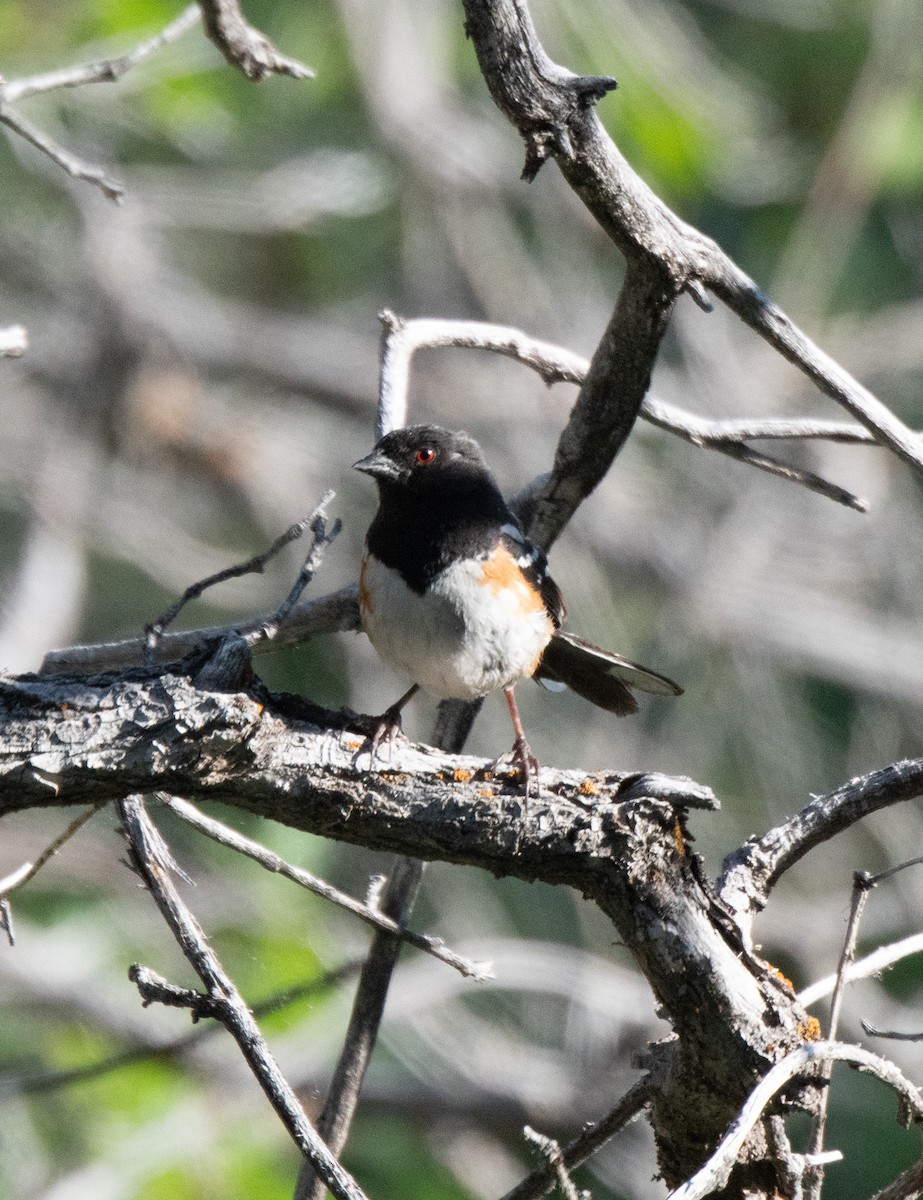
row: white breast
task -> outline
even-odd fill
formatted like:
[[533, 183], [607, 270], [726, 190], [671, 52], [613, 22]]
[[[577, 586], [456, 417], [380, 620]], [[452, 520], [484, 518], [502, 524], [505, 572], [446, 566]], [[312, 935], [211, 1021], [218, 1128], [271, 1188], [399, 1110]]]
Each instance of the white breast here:
[[360, 609], [363, 627], [383, 660], [405, 673], [434, 698], [474, 699], [532, 674], [554, 630], [545, 608], [517, 572], [495, 570], [488, 561], [470, 561], [454, 564], [441, 573], [422, 597], [406, 585], [399, 574], [367, 555], [360, 580]]

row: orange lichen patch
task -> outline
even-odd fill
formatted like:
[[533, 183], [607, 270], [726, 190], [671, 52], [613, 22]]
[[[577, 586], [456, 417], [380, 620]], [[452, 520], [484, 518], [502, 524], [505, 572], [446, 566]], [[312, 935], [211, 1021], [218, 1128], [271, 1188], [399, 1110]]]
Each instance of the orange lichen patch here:
[[796, 990], [791, 980], [786, 977], [783, 972], [771, 964], [769, 964], [771, 973], [784, 984], [793, 992]]
[[493, 798], [493, 792], [489, 789], [478, 789], [477, 792], [478, 795], [488, 798]]
[[578, 789], [578, 794], [585, 796], [593, 796], [599, 794], [599, 787], [594, 781], [588, 778], [584, 778], [580, 783]]
[[361, 741], [351, 740], [344, 743], [346, 749], [353, 751], [360, 749], [365, 743]]
[[680, 821], [677, 819], [674, 826], [674, 837], [677, 851], [680, 856], [684, 856], [686, 852], [686, 845]]
[[822, 1037], [822, 1029], [819, 1020], [813, 1016], [809, 1016], [806, 1020], [800, 1023], [797, 1027], [797, 1033], [801, 1036], [804, 1041], [810, 1042], [819, 1041]]
[[453, 772], [452, 778], [454, 783], [466, 783], [470, 781], [472, 777], [472, 773], [464, 769], [456, 768]]
[[517, 593], [517, 599], [524, 613], [545, 611], [545, 603], [538, 591], [529, 586], [514, 558], [504, 548], [498, 548], [483, 564], [480, 582], [496, 593], [509, 590]]
[[358, 599], [359, 601], [360, 615], [371, 614], [374, 612], [374, 606], [367, 586], [366, 577], [366, 564], [363, 559], [360, 570]]

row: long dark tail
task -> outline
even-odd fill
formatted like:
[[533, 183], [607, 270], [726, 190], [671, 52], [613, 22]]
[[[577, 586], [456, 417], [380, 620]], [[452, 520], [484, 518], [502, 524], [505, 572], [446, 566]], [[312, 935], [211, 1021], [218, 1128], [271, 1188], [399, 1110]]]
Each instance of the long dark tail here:
[[635, 712], [638, 706], [631, 687], [658, 695], [678, 696], [684, 690], [667, 677], [633, 663], [619, 655], [598, 647], [571, 633], [558, 631], [547, 646], [535, 674], [536, 679], [562, 683], [596, 705], [619, 716]]

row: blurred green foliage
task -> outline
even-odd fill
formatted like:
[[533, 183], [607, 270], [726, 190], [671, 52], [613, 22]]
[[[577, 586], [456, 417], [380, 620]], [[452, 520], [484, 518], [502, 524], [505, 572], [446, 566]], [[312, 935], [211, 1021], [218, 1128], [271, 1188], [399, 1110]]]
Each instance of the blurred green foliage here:
[[[609, 304], [619, 269], [611, 250], [547, 167], [530, 191], [517, 182], [522, 152], [515, 134], [492, 111], [455, 3], [352, 5], [251, 0], [246, 13], [283, 51], [316, 69], [314, 81], [270, 79], [255, 88], [193, 32], [117, 84], [57, 92], [22, 103], [22, 111], [75, 151], [132, 180], [155, 168], [193, 169], [201, 183], [227, 178], [228, 226], [195, 219], [196, 201], [175, 200], [171, 251], [197, 285], [227, 300], [293, 312], [315, 322], [350, 324], [374, 343], [374, 314], [382, 304], [425, 313], [439, 296], [452, 313], [527, 324], [540, 335], [553, 316], [583, 349], [604, 317], [555, 293], [570, 277]], [[657, 192], [714, 237], [762, 283], [799, 295], [803, 312], [820, 331], [840, 313], [867, 314], [918, 296], [923, 269], [923, 81], [919, 0], [819, 0], [765, 4], [686, 0], [609, 5], [600, 0], [544, 0], [534, 14], [555, 56], [575, 70], [615, 74], [620, 84], [599, 112], [624, 154]], [[0, 1194], [20, 1200], [122, 1197], [132, 1200], [266, 1200], [291, 1194], [297, 1164], [274, 1118], [218, 1034], [207, 1051], [177, 1062], [144, 1060], [79, 1085], [5, 1098], [10, 1151], [0, 1163]], [[123, 975], [134, 958], [186, 975], [155, 916], [137, 906], [110, 820], [94, 819], [94, 856], [36, 880], [16, 901], [23, 946], [35, 945], [87, 1001], [72, 1009], [45, 992], [3, 992], [0, 1047], [8, 1075], [65, 1070], [131, 1046], [128, 1017], [145, 1021]], [[364, 944], [364, 934], [304, 896], [164, 819], [217, 948], [251, 1003], [315, 978]], [[122, 411], [109, 412], [92, 375], [88, 389], [60, 396], [49, 420], [102, 429], [101, 475], [121, 456], [183, 479], [182, 505], [169, 515], [230, 560], [246, 555], [300, 512], [305, 496], [259, 510], [237, 475], [197, 449], [150, 438], [125, 449]], [[0, 70], [7, 79], [121, 52], [171, 21], [180, 9], [166, 0], [0, 0]], [[1, 285], [16, 277], [13, 244], [21, 234], [36, 247], [52, 288], [81, 290], [81, 271], [54, 247], [65, 241], [80, 255], [84, 212], [98, 201], [13, 137], [0, 143]], [[473, 1197], [446, 1148], [462, 1117], [390, 1114], [384, 1101], [362, 1110], [345, 1160], [373, 1197]], [[576, 898], [503, 880], [480, 893], [465, 924], [466, 886], [446, 869], [419, 908], [461, 937], [486, 931], [559, 942], [613, 958], [613, 931]], [[174, 597], [177, 581], [98, 538], [89, 542], [87, 595], [73, 637], [97, 641], [136, 633]], [[828, 1200], [865, 1197], [917, 1153], [882, 1107], [880, 1084], [838, 1089], [829, 1142], [847, 1151], [847, 1165], [829, 1175]], [[235, 208], [256, 175], [294, 159], [321, 169], [327, 154], [363, 156], [363, 195], [302, 221], [251, 228]], [[445, 119], [441, 154], [414, 133], [414, 101], [402, 112], [392, 45], [381, 42], [380, 76], [357, 25], [364, 19], [419, 33], [437, 81], [423, 99], [484, 119], [484, 162], [450, 167], [462, 125]], [[753, 792], [753, 808], [725, 816], [742, 837], [786, 809], [778, 777], [766, 774], [767, 744], [784, 761], [787, 743], [770, 728], [750, 742], [734, 723], [716, 718], [717, 730], [698, 760], [721, 793]], [[265, 1023], [315, 1105], [348, 1010], [349, 992], [325, 989]], [[805, 735], [830, 778], [849, 775], [862, 712], [855, 689], [805, 670], [796, 684]], [[269, 684], [336, 706], [352, 699], [344, 643], [327, 640], [260, 660]], [[369, 873], [387, 866], [378, 856], [349, 852], [234, 814], [235, 823], [299, 863], [361, 893]], [[666, 585], [641, 567], [621, 584], [620, 619], [639, 647], [672, 618]], [[680, 650], [706, 715], [748, 666], [724, 658], [707, 642]], [[8, 473], [0, 481], [0, 564], [12, 574], [27, 533], [22, 484]], [[471, 1098], [471, 1123], [503, 1166], [523, 1155], [519, 1142], [488, 1104], [451, 1076], [436, 1081]], [[333, 409], [347, 454], [354, 428], [369, 436], [374, 385], [363, 364], [348, 363], [350, 394]], [[229, 365], [213, 372], [226, 420], [245, 389], [269, 412], [283, 386]], [[427, 1069], [383, 1054], [372, 1087], [404, 1097]], [[495, 282], [462, 269], [464, 227], [454, 202], [499, 264]], [[529, 1016], [488, 989], [470, 1003], [472, 1014], [527, 1028]], [[639, 1152], [627, 1184], [587, 1177], [595, 1197], [659, 1195], [634, 1189], [654, 1171]], [[70, 960], [86, 953], [99, 961], [95, 987], [120, 999], [94, 1021], [92, 990]], [[920, 968], [912, 959], [890, 978], [908, 1005], [919, 999]], [[53, 824], [14, 827], [7, 844], [31, 854]], [[894, 388], [920, 422], [920, 374], [912, 369]], [[206, 598], [186, 613], [190, 624], [226, 621], [229, 611]], [[654, 708], [648, 735], [676, 747], [665, 710]], [[819, 263], [830, 272], [820, 298], [797, 292]], [[161, 1039], [187, 1032], [186, 1017], [174, 1012], [158, 1016]], [[789, 971], [806, 964], [780, 936], [779, 957]], [[678, 454], [649, 445], [649, 470]], [[876, 732], [882, 747], [908, 745], [901, 733]], [[574, 1098], [569, 1130], [592, 1115]], [[845, 910], [849, 876], [842, 872], [826, 890], [838, 889]], [[811, 225], [813, 204], [843, 217]], [[685, 476], [661, 490], [682, 505]], [[605, 1083], [612, 1101], [625, 1087], [621, 1074]], [[495, 422], [496, 405], [487, 399], [476, 419]], [[261, 604], [287, 587], [282, 569]], [[543, 439], [560, 415], [534, 422]], [[666, 357], [679, 364], [685, 353], [671, 342]], [[293, 386], [292, 412], [310, 389]], [[405, 70], [408, 95], [417, 82], [413, 63]]]

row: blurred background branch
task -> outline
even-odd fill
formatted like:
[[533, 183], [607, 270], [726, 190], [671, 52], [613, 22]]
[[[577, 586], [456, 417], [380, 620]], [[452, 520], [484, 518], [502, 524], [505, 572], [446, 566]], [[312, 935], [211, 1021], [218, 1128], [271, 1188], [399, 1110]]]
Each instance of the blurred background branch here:
[[[330, 485], [351, 518], [325, 565], [325, 586], [346, 589], [341, 629], [349, 626], [359, 542], [371, 509], [346, 468], [372, 441], [379, 309], [507, 325], [588, 359], [610, 318], [621, 262], [552, 169], [521, 185], [518, 138], [489, 101], [450, 0], [337, 0], [309, 9], [250, 1], [248, 14], [282, 48], [318, 69], [314, 84], [278, 78], [255, 90], [196, 35], [169, 43], [110, 88], [60, 89], [29, 98], [29, 120], [87, 162], [111, 164], [128, 197], [120, 208], [66, 177], [14, 134], [1, 147], [0, 305], [30, 332], [29, 355], [1, 364], [0, 539], [4, 578], [0, 660], [9, 670], [36, 669], [48, 647], [133, 637], [188, 584], [264, 546]], [[680, 678], [689, 699], [617, 728], [576, 699], [523, 695], [538, 754], [548, 762], [657, 768], [710, 781], [726, 799], [721, 817], [696, 819], [697, 848], [712, 869], [753, 831], [778, 826], [812, 793], [921, 752], [921, 489], [891, 455], [825, 440], [792, 443], [783, 458], [868, 502], [865, 517], [722, 456], [704, 456], [644, 422], [551, 555], [577, 627]], [[618, 78], [598, 117], [637, 171], [674, 210], [706, 232], [912, 430], [923, 425], [921, 10], [915, 0], [779, 0], [770, 6], [742, 0], [539, 0], [532, 12], [550, 55], [585, 74]], [[496, 1197], [529, 1168], [517, 1131], [526, 1120], [564, 1144], [630, 1086], [638, 1045], [665, 1031], [651, 995], [593, 907], [567, 892], [435, 866], [421, 884], [420, 921], [471, 958], [492, 958], [498, 981], [484, 992], [436, 963], [401, 963], [347, 1161], [381, 1194]], [[0, 1187], [13, 1197], [159, 1198], [290, 1194], [291, 1161], [284, 1137], [254, 1123], [236, 1063], [213, 1042], [172, 1063], [139, 1064], [52, 1102], [7, 1099], [3, 1119], [20, 1152], [0, 1164]], [[162, 936], [145, 899], [112, 864], [117, 840], [99, 818], [17, 896], [17, 945], [0, 974], [5, 1066], [64, 1069], [165, 1027], [125, 986], [122, 963], [158, 952]], [[246, 995], [261, 995], [358, 955], [362, 934], [256, 870], [236, 881], [215, 849], [170, 825], [175, 851], [197, 880], [196, 907]], [[720, 306], [708, 316], [682, 293], [652, 383], [658, 400], [708, 422], [826, 421], [830, 411], [807, 380]], [[507, 363], [451, 350], [419, 353], [410, 390], [413, 418], [466, 426], [484, 445], [509, 495], [545, 471], [575, 385], [547, 386]], [[754, 927], [764, 954], [800, 987], [835, 966], [845, 913], [838, 879], [901, 859], [923, 836], [917, 803], [873, 814], [787, 872]], [[30, 5], [0, 0], [0, 68], [9, 81], [129, 53], [176, 17], [153, 0]], [[381, 710], [395, 686], [359, 637], [339, 635], [259, 658], [270, 686], [367, 711]], [[842, 1200], [863, 1199], [919, 1156], [860, 1080], [833, 1093], [828, 1144], [851, 1146], [848, 1172], [828, 1172]], [[324, 1048], [345, 1022], [351, 997], [334, 989], [269, 1018], [273, 1049], [312, 1105], [332, 1066]], [[860, 1014], [883, 1028], [919, 1029], [919, 952], [847, 993], [843, 1037], [861, 1037]], [[354, 892], [389, 862], [253, 819], [244, 830], [287, 860]], [[646, 1123], [633, 1123], [575, 1177], [597, 1196], [660, 1196]], [[187, 614], [191, 626], [222, 626], [276, 607], [298, 565], [292, 556], [263, 576], [223, 586]], [[918, 886], [898, 877], [866, 916], [862, 953], [919, 930]], [[4, 819], [2, 875], [33, 859], [56, 835], [61, 815], [34, 813]], [[378, 1151], [412, 1145], [416, 1176]], [[913, 1075], [918, 1051], [898, 1043], [888, 1050]], [[474, 728], [471, 751], [492, 754], [490, 731]], [[423, 700], [411, 733], [428, 734], [431, 716]]]

